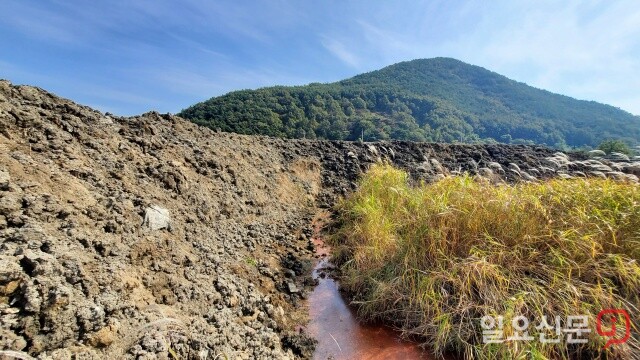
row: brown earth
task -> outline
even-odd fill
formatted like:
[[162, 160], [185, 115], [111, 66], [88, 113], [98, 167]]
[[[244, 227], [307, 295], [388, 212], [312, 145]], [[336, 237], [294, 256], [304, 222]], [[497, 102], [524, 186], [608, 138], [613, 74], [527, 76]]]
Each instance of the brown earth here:
[[313, 252], [311, 220], [313, 215], [353, 189], [359, 174], [373, 162], [386, 159], [410, 171], [414, 179], [434, 181], [443, 176], [466, 171], [492, 181], [515, 181], [556, 176], [582, 176], [593, 171], [628, 181], [638, 180], [625, 174], [640, 169], [634, 162], [596, 161], [611, 171], [576, 155], [564, 156], [544, 147], [423, 144], [407, 142], [361, 143], [278, 139], [213, 132], [177, 117], [152, 112], [136, 117], [125, 118], [101, 113], [35, 88], [0, 81], [0, 358], [88, 359], [117, 358], [156, 359], [279, 359], [311, 357], [314, 341], [296, 330], [307, 318], [303, 300], [314, 285], [310, 275]]

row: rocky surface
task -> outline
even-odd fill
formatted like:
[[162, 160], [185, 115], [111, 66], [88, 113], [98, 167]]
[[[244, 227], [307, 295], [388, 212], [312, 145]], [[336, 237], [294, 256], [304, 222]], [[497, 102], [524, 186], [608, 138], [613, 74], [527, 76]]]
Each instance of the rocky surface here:
[[375, 161], [386, 160], [408, 169], [415, 180], [437, 181], [441, 177], [468, 172], [488, 181], [532, 181], [552, 177], [600, 176], [635, 182], [640, 174], [640, 161], [616, 157], [564, 155], [542, 147], [421, 144], [406, 142], [366, 143], [290, 140], [212, 132], [174, 116], [152, 113], [126, 118], [101, 113], [35, 88], [0, 81], [0, 357], [30, 356], [42, 359], [96, 358], [173, 359], [280, 359], [310, 357], [314, 342], [297, 329], [305, 320], [304, 298], [313, 284], [310, 276], [313, 253], [310, 222], [319, 207], [327, 207], [354, 188], [359, 174]]

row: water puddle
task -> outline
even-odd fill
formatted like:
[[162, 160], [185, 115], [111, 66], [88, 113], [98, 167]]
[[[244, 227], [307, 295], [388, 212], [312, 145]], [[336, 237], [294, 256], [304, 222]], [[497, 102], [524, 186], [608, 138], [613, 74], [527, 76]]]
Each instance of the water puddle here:
[[416, 344], [400, 340], [397, 332], [384, 326], [360, 324], [354, 314], [340, 294], [337, 283], [326, 275], [324, 269], [329, 266], [328, 257], [330, 250], [320, 239], [314, 239], [317, 253], [321, 259], [314, 268], [313, 277], [318, 279], [319, 283], [310, 295], [308, 299], [311, 320], [307, 328], [308, 333], [317, 339], [318, 343], [314, 355], [314, 359], [319, 360], [333, 359], [337, 360], [356, 359], [376, 360], [397, 359], [409, 360], [418, 359], [436, 359], [423, 351]]

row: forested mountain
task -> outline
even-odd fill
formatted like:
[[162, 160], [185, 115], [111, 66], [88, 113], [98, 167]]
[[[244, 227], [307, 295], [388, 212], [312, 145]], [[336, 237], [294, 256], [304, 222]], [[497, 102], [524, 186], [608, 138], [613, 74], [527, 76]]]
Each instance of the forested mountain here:
[[252, 90], [235, 91], [222, 96], [213, 98], [185, 109], [178, 115], [215, 129], [246, 134], [263, 134], [282, 137], [340, 139], [355, 140], [363, 137], [365, 141], [393, 139], [446, 142], [479, 142], [536, 143], [559, 147], [595, 146], [601, 141], [608, 138], [622, 139], [631, 144], [637, 144], [640, 139], [640, 118], [618, 108], [591, 101], [583, 101], [531, 87], [485, 69], [448, 58], [436, 58], [403, 62], [335, 83], [288, 87], [279, 86]]

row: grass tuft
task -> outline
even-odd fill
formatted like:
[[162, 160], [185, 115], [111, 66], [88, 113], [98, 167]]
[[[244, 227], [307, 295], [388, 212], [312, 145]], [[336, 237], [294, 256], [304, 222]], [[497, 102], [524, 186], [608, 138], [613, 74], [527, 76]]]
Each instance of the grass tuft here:
[[[601, 179], [552, 180], [548, 182], [498, 186], [477, 182], [468, 176], [446, 178], [436, 183], [409, 186], [407, 174], [388, 165], [379, 164], [372, 167], [360, 181], [358, 190], [338, 205], [339, 225], [331, 241], [334, 248], [334, 261], [342, 268], [341, 286], [352, 295], [360, 316], [367, 320], [391, 322], [409, 336], [418, 336], [438, 354], [452, 350], [469, 359], [495, 359], [528, 358], [545, 359], [590, 357], [611, 358], [631, 358], [640, 352], [638, 329], [634, 326], [630, 341], [603, 349], [605, 340], [596, 333], [596, 316], [601, 309], [618, 308], [627, 310], [633, 321], [638, 319], [640, 298], [640, 187]], [[590, 332], [581, 336], [589, 341], [584, 344], [570, 344], [564, 333], [559, 343], [541, 343], [535, 327], [545, 315], [551, 324], [556, 315], [561, 317], [562, 328], [566, 328], [567, 316], [588, 315]], [[504, 337], [514, 334], [511, 319], [521, 315], [530, 319], [529, 332], [536, 338], [531, 341], [508, 341], [498, 344], [484, 344], [480, 320], [484, 315], [504, 316]]]

